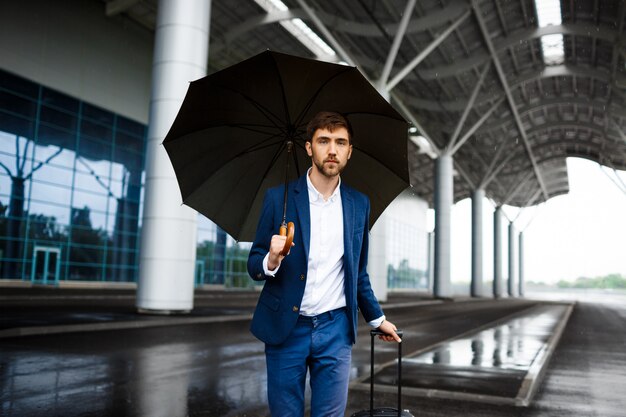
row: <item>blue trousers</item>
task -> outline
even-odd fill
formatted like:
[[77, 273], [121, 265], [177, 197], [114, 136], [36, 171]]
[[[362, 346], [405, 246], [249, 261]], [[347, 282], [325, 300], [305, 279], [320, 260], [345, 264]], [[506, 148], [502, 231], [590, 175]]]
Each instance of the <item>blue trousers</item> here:
[[346, 406], [350, 371], [352, 343], [349, 338], [349, 323], [345, 309], [338, 309], [313, 317], [300, 317], [294, 329], [286, 341], [280, 345], [265, 345], [267, 369], [268, 401], [272, 417], [302, 417], [304, 413], [304, 398], [307, 369], [310, 373], [311, 399], [311, 417], [343, 417]]

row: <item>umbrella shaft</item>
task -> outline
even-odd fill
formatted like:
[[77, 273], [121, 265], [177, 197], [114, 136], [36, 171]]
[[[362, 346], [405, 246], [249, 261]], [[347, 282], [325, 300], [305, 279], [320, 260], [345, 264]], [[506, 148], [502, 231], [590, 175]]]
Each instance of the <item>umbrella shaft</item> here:
[[286, 145], [287, 151], [286, 158], [287, 156], [285, 172], [284, 193], [283, 216], [282, 225], [285, 226], [287, 225], [286, 220], [287, 203], [288, 197], [288, 188], [289, 172], [289, 168], [291, 156], [293, 145], [293, 141], [287, 141]]

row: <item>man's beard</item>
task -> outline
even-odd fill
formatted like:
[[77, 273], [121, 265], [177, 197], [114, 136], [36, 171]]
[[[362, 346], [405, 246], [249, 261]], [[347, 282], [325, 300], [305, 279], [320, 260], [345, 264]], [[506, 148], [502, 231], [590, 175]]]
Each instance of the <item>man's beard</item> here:
[[315, 157], [313, 154], [313, 161], [317, 168], [320, 173], [329, 178], [337, 176], [343, 171], [347, 164], [341, 164], [336, 160], [334, 160], [337, 168], [331, 169], [324, 163], [328, 161], [326, 160], [319, 162]]

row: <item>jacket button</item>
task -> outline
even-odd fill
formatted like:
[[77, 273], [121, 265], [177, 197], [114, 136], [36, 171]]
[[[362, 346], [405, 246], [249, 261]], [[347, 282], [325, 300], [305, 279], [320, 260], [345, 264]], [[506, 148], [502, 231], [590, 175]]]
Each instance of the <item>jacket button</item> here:
[[305, 277], [305, 275], [303, 274], [300, 275], [300, 280], [303, 281], [304, 281]]
[[294, 311], [292, 312], [297, 312], [299, 310], [297, 306], [293, 306], [292, 310]]
[[261, 272], [260, 274], [259, 272], [257, 275], [257, 278], [261, 278], [262, 276]]

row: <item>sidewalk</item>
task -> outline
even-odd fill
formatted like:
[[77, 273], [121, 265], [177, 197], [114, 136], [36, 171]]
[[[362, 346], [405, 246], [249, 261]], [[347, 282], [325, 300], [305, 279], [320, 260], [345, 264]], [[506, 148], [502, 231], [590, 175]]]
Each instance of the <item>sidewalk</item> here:
[[[87, 289], [43, 287], [24, 288], [20, 287], [0, 288], [0, 338], [79, 332], [130, 329], [191, 324], [214, 323], [250, 320], [258, 298], [259, 292], [255, 290], [207, 290], [199, 289], [195, 291], [193, 310], [187, 314], [174, 315], [140, 314], [135, 309], [135, 289]], [[382, 305], [388, 309], [424, 305], [443, 302], [423, 295], [401, 293], [390, 295], [388, 302]]]

